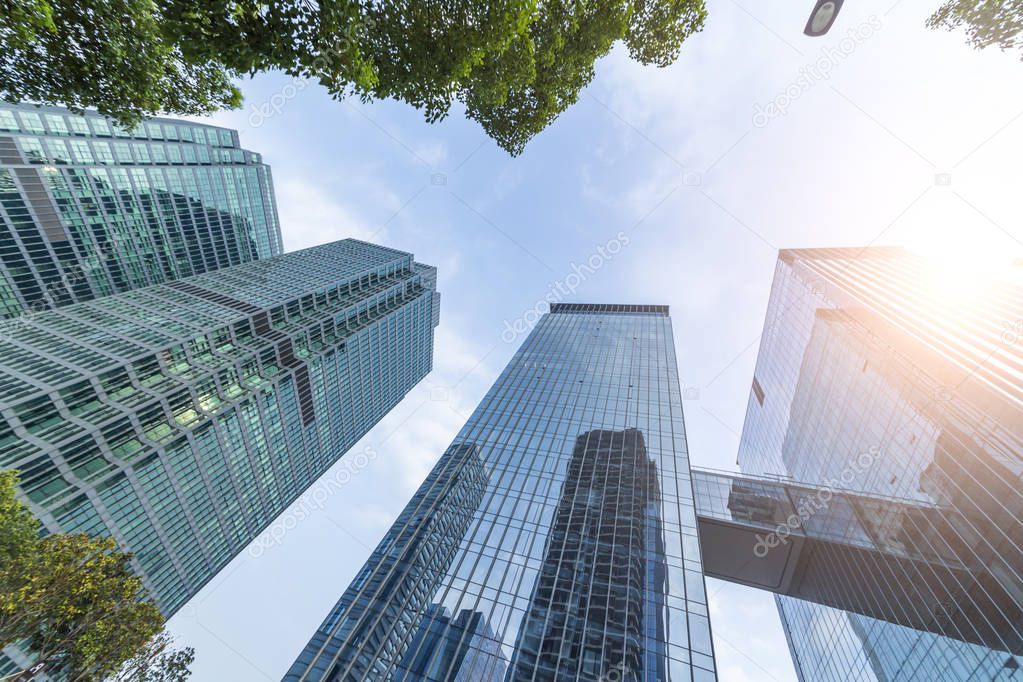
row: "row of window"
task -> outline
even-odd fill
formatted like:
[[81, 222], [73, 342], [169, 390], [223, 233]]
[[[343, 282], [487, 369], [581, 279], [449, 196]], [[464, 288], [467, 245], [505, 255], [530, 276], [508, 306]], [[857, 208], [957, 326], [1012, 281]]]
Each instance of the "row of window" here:
[[116, 137], [192, 142], [224, 147], [237, 147], [232, 130], [188, 123], [150, 120], [141, 123], [132, 130], [127, 130], [116, 123], [97, 115], [79, 115], [68, 113], [39, 113], [22, 109], [0, 108], [0, 130], [11, 132], [20, 132], [42, 135]]
[[17, 140], [25, 159], [31, 164], [80, 165], [148, 165], [152, 164], [161, 165], [259, 164], [261, 160], [259, 155], [236, 148], [227, 149], [202, 145], [192, 145], [177, 143], [141, 142], [108, 142], [101, 140], [66, 140], [58, 138], [38, 138], [20, 135]]

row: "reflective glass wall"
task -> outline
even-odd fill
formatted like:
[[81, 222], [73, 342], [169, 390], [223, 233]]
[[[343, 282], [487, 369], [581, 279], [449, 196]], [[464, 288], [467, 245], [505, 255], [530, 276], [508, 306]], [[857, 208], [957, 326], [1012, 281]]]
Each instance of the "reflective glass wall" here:
[[260, 155], [240, 148], [237, 131], [190, 122], [159, 118], [149, 119], [128, 131], [94, 112], [78, 115], [61, 108], [0, 103], [0, 319], [51, 308], [282, 254], [282, 243], [269, 167], [263, 163]]
[[288, 672], [285, 680], [532, 681], [712, 682], [715, 672], [671, 325], [666, 307], [562, 304], [542, 318]]
[[[744, 472], [786, 476], [798, 481], [954, 508], [960, 521], [942, 534], [944, 542], [984, 575], [960, 586], [969, 598], [945, 604], [942, 625], [960, 637], [942, 636], [786, 597], [777, 598], [797, 667], [804, 680], [954, 680], [1023, 679], [1019, 670], [1023, 624], [1013, 616], [1023, 602], [1023, 486], [1019, 485], [1023, 464], [1023, 294], [1018, 288], [974, 278], [959, 279], [898, 248], [783, 250], [778, 261], [738, 458]], [[904, 517], [892, 516], [872, 529], [895, 546], [912, 534]], [[843, 568], [836, 562], [832, 572], [838, 590]], [[998, 604], [991, 608], [966, 608], [973, 604]], [[979, 635], [994, 646], [977, 646]], [[914, 608], [912, 600], [903, 595], [905, 607]]]

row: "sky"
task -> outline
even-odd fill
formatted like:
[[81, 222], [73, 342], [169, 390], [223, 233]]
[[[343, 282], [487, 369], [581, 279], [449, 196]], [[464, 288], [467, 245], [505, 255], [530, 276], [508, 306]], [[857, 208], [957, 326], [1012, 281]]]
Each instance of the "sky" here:
[[[684, 394], [689, 452], [694, 466], [733, 470], [778, 248], [901, 244], [941, 260], [952, 277], [969, 276], [970, 268], [1008, 272], [1023, 269], [1023, 66], [1017, 54], [969, 48], [962, 35], [924, 27], [938, 0], [850, 1], [826, 39], [802, 36], [811, 0], [709, 0], [706, 30], [686, 42], [680, 60], [664, 70], [632, 63], [621, 46], [597, 64], [597, 75], [576, 104], [513, 159], [455, 108], [445, 121], [428, 125], [416, 110], [396, 102], [332, 101], [319, 86], [271, 73], [244, 82], [245, 107], [201, 120], [239, 130], [243, 147], [260, 152], [272, 168], [286, 250], [294, 250], [350, 236], [413, 252], [417, 260], [438, 266], [442, 304], [433, 372], [323, 477], [344, 485], [315, 486], [168, 622], [180, 645], [196, 647], [193, 681], [279, 680], [524, 338], [549, 292], [572, 289], [562, 300], [670, 304]], [[796, 680], [771, 595], [709, 579], [710, 606], [719, 676], [723, 682]], [[604, 257], [597, 249], [617, 239], [624, 247]]]

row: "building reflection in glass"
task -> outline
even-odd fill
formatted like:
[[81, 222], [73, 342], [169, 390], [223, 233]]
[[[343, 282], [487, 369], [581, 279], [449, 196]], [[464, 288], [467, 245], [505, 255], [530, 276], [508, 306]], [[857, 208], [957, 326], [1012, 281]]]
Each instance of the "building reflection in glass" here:
[[660, 496], [656, 465], [648, 458], [642, 433], [634, 428], [621, 431], [598, 430], [579, 435], [567, 472], [535, 592], [519, 634], [512, 681], [597, 679], [617, 671], [619, 680], [665, 680], [664, 649], [666, 645], [664, 613], [666, 566], [659, 516]]
[[409, 640], [423, 625], [428, 616], [430, 601], [454, 556], [461, 538], [481, 502], [487, 478], [475, 444], [458, 442], [447, 450], [319, 629], [284, 679], [315, 679], [336, 682], [387, 678], [407, 653]]
[[[287, 676], [288, 682], [364, 679], [399, 682], [504, 681], [713, 682], [716, 678], [682, 414], [682, 402], [670, 319], [665, 305], [558, 304], [542, 317], [457, 436], [455, 443], [473, 443], [481, 476], [465, 473], [462, 496], [478, 506], [467, 519], [457, 510], [452, 521], [426, 526], [401, 518], [388, 535], [402, 538], [396, 549], [403, 563], [388, 558], [389, 543], [382, 544]], [[453, 476], [456, 470], [442, 461], [430, 475], [426, 488]], [[422, 577], [414, 583], [405, 577], [411, 566]], [[363, 625], [372, 613], [375, 625]]]
[[445, 607], [434, 604], [429, 607], [407, 652], [398, 668], [396, 677], [411, 682], [501, 682], [505, 676], [507, 665], [501, 646], [482, 613], [462, 610], [454, 618]]

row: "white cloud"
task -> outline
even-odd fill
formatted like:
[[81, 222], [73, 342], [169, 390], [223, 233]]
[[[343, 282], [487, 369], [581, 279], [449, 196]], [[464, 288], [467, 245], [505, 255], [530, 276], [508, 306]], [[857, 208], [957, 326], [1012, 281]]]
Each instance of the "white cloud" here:
[[435, 139], [419, 145], [415, 148], [415, 154], [421, 159], [431, 166], [435, 167], [444, 162], [448, 157], [448, 147]]
[[388, 439], [386, 447], [394, 450], [401, 463], [400, 471], [404, 485], [410, 492], [420, 484], [430, 469], [454, 438], [473, 410], [479, 398], [477, 391], [480, 383], [489, 384], [491, 378], [482, 360], [482, 353], [462, 335], [443, 325], [437, 331], [435, 343], [435, 369], [409, 399], [418, 406], [415, 417], [410, 419]]
[[335, 198], [327, 195], [320, 184], [308, 182], [303, 179], [294, 178], [276, 182], [278, 208], [287, 252], [349, 237], [366, 240], [380, 238], [380, 234], [374, 235], [375, 228], [369, 225], [366, 220], [356, 215], [349, 204], [343, 204]]

